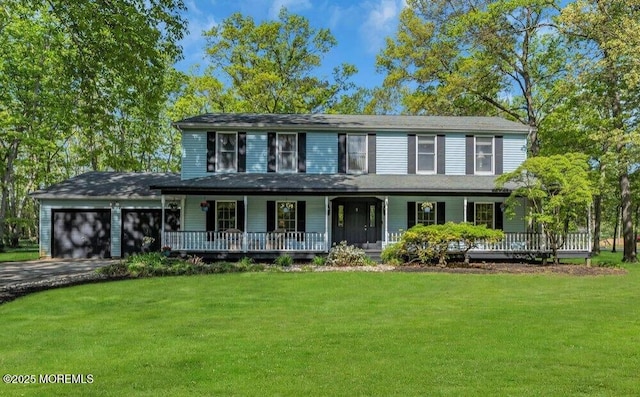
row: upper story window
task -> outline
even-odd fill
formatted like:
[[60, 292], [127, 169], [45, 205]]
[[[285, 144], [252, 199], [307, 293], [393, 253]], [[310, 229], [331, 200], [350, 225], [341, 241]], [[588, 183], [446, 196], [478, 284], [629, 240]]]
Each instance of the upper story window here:
[[217, 151], [216, 156], [216, 170], [222, 172], [233, 172], [237, 171], [237, 133], [217, 133], [217, 143], [216, 147]]
[[295, 232], [297, 223], [296, 220], [296, 201], [278, 201], [276, 204], [276, 224], [278, 229], [281, 229], [287, 232]]
[[237, 205], [236, 201], [216, 201], [216, 230], [221, 231], [232, 229], [237, 229], [237, 224], [236, 220], [237, 218]]
[[417, 148], [416, 152], [417, 158], [417, 172], [427, 174], [432, 173], [436, 173], [436, 136], [423, 136], [417, 135]]
[[351, 135], [347, 135], [347, 173], [367, 173], [367, 135]]
[[493, 174], [494, 170], [494, 144], [493, 137], [475, 137], [475, 174]]
[[494, 229], [494, 213], [495, 215], [494, 207], [494, 203], [475, 203], [474, 217], [474, 221], [475, 225], [485, 225], [489, 228]]
[[278, 133], [277, 138], [277, 172], [296, 172], [298, 168], [297, 159], [297, 133]]

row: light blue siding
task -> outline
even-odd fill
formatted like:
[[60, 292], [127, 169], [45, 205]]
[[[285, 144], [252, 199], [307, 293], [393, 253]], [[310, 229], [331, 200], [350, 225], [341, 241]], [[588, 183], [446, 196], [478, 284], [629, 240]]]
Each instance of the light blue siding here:
[[503, 171], [506, 173], [515, 170], [520, 164], [526, 160], [527, 155], [526, 140], [526, 136], [510, 135], [506, 135], [503, 139]]
[[207, 133], [202, 131], [183, 131], [182, 136], [182, 148], [181, 171], [181, 176], [183, 180], [205, 176], [207, 175], [206, 168], [207, 142], [206, 144]]
[[525, 210], [524, 199], [518, 201], [521, 203], [515, 209], [515, 215], [511, 218], [505, 215], [504, 220], [504, 232], [522, 232], [526, 231], [526, 221], [524, 218], [525, 214]]
[[111, 257], [121, 257], [122, 253], [121, 228], [121, 207], [116, 207], [111, 209]]
[[337, 173], [338, 153], [337, 155], [338, 141], [338, 135], [334, 132], [329, 132], [315, 133], [307, 133], [306, 164], [306, 172], [310, 174], [332, 174]]
[[406, 133], [392, 132], [382, 132], [376, 134], [376, 174], [407, 174], [408, 170], [408, 141]]
[[268, 150], [267, 137], [267, 132], [249, 132], [247, 135], [246, 162], [246, 169], [247, 173], [267, 173]]
[[445, 136], [445, 173], [448, 175], [465, 175], [466, 171], [465, 164], [466, 159], [465, 146], [465, 135], [460, 133], [452, 133]]

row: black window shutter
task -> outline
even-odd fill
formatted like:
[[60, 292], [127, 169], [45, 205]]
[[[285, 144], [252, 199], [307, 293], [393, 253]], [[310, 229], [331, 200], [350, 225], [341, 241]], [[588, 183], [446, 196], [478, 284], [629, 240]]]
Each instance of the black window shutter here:
[[416, 134], [408, 134], [408, 174], [416, 174], [416, 153], [417, 147], [416, 149], [417, 141]]
[[296, 210], [297, 221], [296, 230], [298, 232], [306, 232], [306, 202], [304, 201], [297, 201]]
[[408, 202], [407, 205], [407, 227], [408, 229], [412, 227], [416, 224], [416, 202]]
[[494, 205], [494, 219], [495, 229], [503, 230], [504, 228], [504, 214], [501, 207], [504, 204], [501, 202], [496, 202]]
[[297, 141], [298, 147], [298, 173], [306, 173], [306, 133], [298, 133]]
[[467, 202], [467, 217], [466, 222], [468, 222], [472, 224], [475, 224], [475, 211], [474, 213], [475, 207], [474, 202]]
[[339, 133], [338, 136], [338, 173], [346, 173], [346, 142], [347, 136], [343, 133]]
[[276, 226], [276, 202], [274, 201], [267, 201], [266, 206], [267, 204], [267, 231], [270, 232], [275, 230], [276, 229], [275, 224]]
[[239, 199], [236, 203], [236, 228], [244, 232], [245, 214], [245, 208], [244, 201]]
[[465, 153], [466, 163], [466, 174], [471, 175], [475, 174], [475, 165], [474, 160], [475, 156], [474, 149], [474, 138], [471, 134], [466, 137], [466, 143], [465, 147], [466, 147]]
[[238, 157], [237, 159], [238, 163], [238, 167], [237, 172], [246, 172], [246, 132], [238, 132]]
[[207, 131], [207, 145], [206, 172], [215, 172], [216, 158], [216, 131]]
[[209, 206], [208, 211], [205, 213], [206, 217], [206, 230], [209, 231], [215, 231], [216, 229], [215, 221], [216, 203], [214, 200], [211, 200], [206, 202], [210, 205]]
[[436, 172], [443, 175], [446, 173], [445, 162], [445, 135], [438, 135], [436, 139], [437, 139], [437, 167]]
[[496, 136], [495, 139], [495, 175], [499, 175], [503, 173], [503, 137], [501, 136]]
[[277, 135], [273, 132], [268, 132], [268, 161], [267, 172], [276, 172], [277, 148]]
[[367, 172], [371, 174], [376, 174], [376, 137], [375, 133], [369, 133], [367, 141], [368, 141], [368, 163], [367, 168], [368, 168]]
[[445, 222], [445, 202], [437, 202], [437, 208], [436, 215], [437, 217], [436, 222], [438, 224], [444, 224]]

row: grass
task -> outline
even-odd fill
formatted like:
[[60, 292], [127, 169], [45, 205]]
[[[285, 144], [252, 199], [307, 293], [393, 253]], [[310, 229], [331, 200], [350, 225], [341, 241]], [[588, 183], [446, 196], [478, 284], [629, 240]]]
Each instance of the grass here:
[[39, 258], [39, 248], [37, 244], [29, 243], [23, 243], [19, 248], [15, 248], [5, 247], [4, 252], [0, 252], [0, 263], [5, 262], [26, 261], [31, 260], [35, 260]]
[[73, 287], [34, 294], [0, 306], [0, 366], [6, 374], [93, 374], [93, 384], [75, 385], [0, 385], [1, 395], [114, 395], [162, 396], [189, 395], [287, 396], [310, 395], [403, 395], [468, 396], [503, 395], [589, 395], [608, 396], [635, 395], [640, 388], [640, 305], [636, 304], [640, 269], [631, 264], [625, 276], [583, 277], [545, 275], [489, 275], [416, 273], [255, 273], [141, 279]]

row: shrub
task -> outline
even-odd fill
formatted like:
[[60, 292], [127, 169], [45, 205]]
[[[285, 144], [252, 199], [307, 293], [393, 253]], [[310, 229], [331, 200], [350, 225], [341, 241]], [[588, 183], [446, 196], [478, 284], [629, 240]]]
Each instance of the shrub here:
[[276, 258], [275, 263], [277, 266], [284, 267], [288, 267], [292, 265], [293, 263], [293, 258], [289, 255], [287, 253]]
[[316, 255], [318, 256], [314, 256], [312, 260], [313, 265], [318, 266], [325, 266], [327, 258], [324, 256]]
[[363, 266], [370, 265], [372, 261], [368, 257], [363, 249], [351, 245], [347, 245], [346, 241], [343, 241], [338, 244], [333, 246], [326, 259], [326, 266], [333, 266], [341, 267], [352, 266]]
[[398, 266], [404, 262], [400, 252], [400, 244], [390, 244], [385, 247], [381, 253], [381, 258], [383, 263], [394, 266]]

